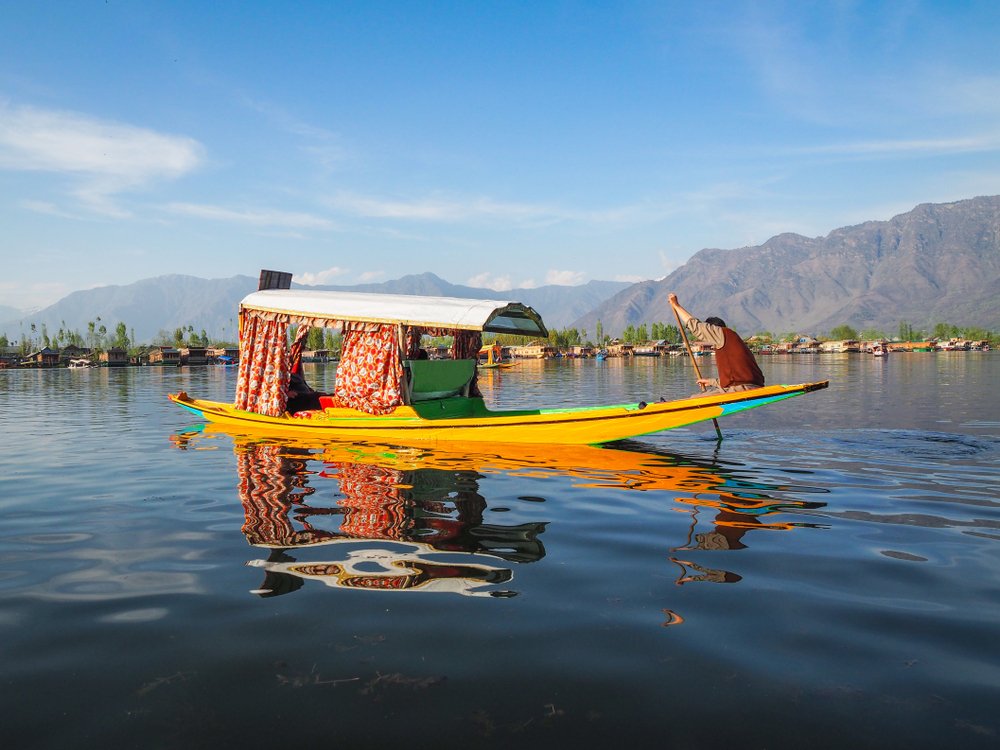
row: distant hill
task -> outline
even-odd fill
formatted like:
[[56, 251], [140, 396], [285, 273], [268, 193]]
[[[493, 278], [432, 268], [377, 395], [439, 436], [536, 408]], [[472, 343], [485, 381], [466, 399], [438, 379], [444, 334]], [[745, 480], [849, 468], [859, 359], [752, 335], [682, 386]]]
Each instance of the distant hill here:
[[16, 319], [24, 315], [24, 311], [16, 308], [4, 305], [0, 305], [0, 320], [11, 320]]
[[[903, 320], [918, 329], [930, 329], [938, 322], [1000, 330], [1000, 195], [942, 204], [924, 204], [889, 220], [838, 229], [819, 239], [783, 233], [758, 246], [731, 250], [704, 249], [663, 280], [634, 283], [594, 281], [578, 286], [550, 286], [501, 292], [452, 284], [431, 273], [407, 276], [384, 283], [316, 288], [377, 292], [519, 300], [537, 309], [551, 328], [575, 327], [594, 335], [598, 319], [606, 333], [617, 336], [629, 325], [675, 321], [666, 296], [672, 290], [692, 313], [704, 317], [717, 314], [745, 336], [760, 331], [824, 334], [842, 324], [894, 333]], [[256, 275], [209, 280], [173, 274], [128, 284], [76, 292], [37, 313], [0, 323], [0, 331], [13, 340], [33, 323], [55, 334], [62, 325], [85, 334], [88, 322], [98, 319], [111, 331], [122, 320], [141, 342], [151, 342], [159, 332], [191, 327], [217, 338], [235, 340], [238, 300], [257, 287]]]
[[572, 324], [592, 332], [598, 319], [608, 333], [618, 333], [630, 324], [675, 321], [666, 294], [676, 292], [684, 308], [701, 317], [716, 315], [745, 335], [763, 331], [824, 334], [840, 324], [895, 333], [901, 321], [926, 330], [939, 323], [1000, 329], [1000, 195], [943, 204], [923, 204], [890, 220], [837, 229], [825, 237], [809, 238], [794, 234], [781, 234], [758, 246], [732, 250], [704, 249], [663, 280], [642, 282], [627, 288]]
[[[128, 285], [103, 287], [72, 293], [55, 304], [23, 318], [16, 318], [0, 324], [0, 332], [15, 340], [34, 323], [39, 332], [43, 324], [52, 336], [62, 327], [86, 335], [89, 322], [98, 320], [111, 332], [119, 322], [124, 322], [138, 342], [151, 342], [161, 330], [171, 333], [176, 329], [191, 326], [198, 334], [204, 329], [211, 337], [236, 340], [236, 316], [239, 300], [257, 288], [257, 276], [243, 276], [211, 280], [183, 275], [168, 275], [143, 280]], [[550, 286], [501, 292], [451, 284], [429, 272], [380, 283], [351, 286], [294, 287], [355, 291], [516, 300], [535, 307], [550, 327], [561, 328], [628, 286], [627, 282], [594, 281], [578, 286]]]
[[631, 286], [630, 282], [592, 281], [576, 286], [550, 285], [535, 288], [517, 289], [500, 292], [493, 290], [452, 284], [431, 273], [424, 273], [382, 283], [348, 286], [323, 286], [314, 288], [347, 291], [413, 294], [481, 299], [509, 299], [519, 301], [532, 307], [541, 314], [548, 327], [552, 329], [563, 328], [621, 291]]

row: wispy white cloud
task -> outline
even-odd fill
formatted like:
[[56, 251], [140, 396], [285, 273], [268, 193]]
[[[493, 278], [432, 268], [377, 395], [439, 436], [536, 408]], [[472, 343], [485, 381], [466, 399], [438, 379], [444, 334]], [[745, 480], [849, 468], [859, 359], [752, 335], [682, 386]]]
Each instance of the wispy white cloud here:
[[580, 271], [564, 270], [557, 270], [553, 269], [548, 271], [545, 278], [546, 284], [568, 286], [575, 286], [584, 283], [586, 279], [584, 273]]
[[333, 210], [357, 217], [431, 223], [447, 223], [452, 224], [500, 221], [510, 225], [537, 227], [567, 222], [598, 224], [615, 224], [648, 220], [652, 214], [661, 215], [662, 207], [655, 208], [644, 203], [593, 209], [579, 209], [540, 203], [505, 202], [482, 196], [468, 197], [434, 195], [430, 197], [410, 199], [388, 199], [345, 192], [341, 192], [324, 202]]
[[282, 107], [269, 102], [244, 97], [243, 102], [246, 106], [263, 115], [277, 127], [305, 141], [302, 150], [318, 163], [326, 167], [331, 167], [348, 160], [351, 155], [349, 151], [343, 144], [341, 136], [337, 133], [328, 129], [308, 123], [290, 113]]
[[[0, 297], [5, 305], [17, 308], [26, 312], [30, 313], [56, 302], [80, 287], [61, 282], [42, 281], [38, 282], [9, 281], [0, 283]], [[17, 331], [7, 331], [8, 335], [11, 339], [16, 335]]]
[[551, 207], [520, 203], [505, 203], [482, 197], [463, 199], [436, 197], [413, 200], [387, 200], [343, 192], [330, 199], [329, 203], [333, 208], [354, 215], [370, 218], [383, 218], [421, 221], [458, 222], [476, 219], [500, 219], [518, 221], [558, 220], [565, 217], [565, 213]]
[[496, 291], [506, 291], [513, 288], [513, 284], [509, 275], [496, 275], [489, 272], [483, 272], [467, 279], [466, 284], [471, 287], [492, 289]]
[[24, 200], [19, 202], [19, 206], [27, 210], [35, 213], [62, 218], [75, 219], [83, 218], [81, 216], [72, 212], [68, 211], [53, 203], [48, 201], [30, 200]]
[[367, 283], [375, 281], [386, 276], [386, 272], [381, 270], [375, 270], [371, 271], [367, 271], [360, 274], [358, 278], [361, 283]]
[[[671, 253], [660, 249], [659, 254], [660, 265], [666, 277], [669, 274], [686, 263], [688, 257], [681, 257], [684, 251], [678, 251]], [[632, 280], [626, 277], [616, 277], [616, 280]]]
[[906, 139], [880, 140], [810, 146], [788, 150], [792, 153], [821, 155], [826, 154], [856, 156], [888, 156], [904, 154], [944, 154], [969, 152], [992, 151], [1000, 149], [1000, 136], [993, 134], [988, 135], [946, 138]]
[[642, 281], [647, 280], [643, 277], [638, 275], [614, 275], [614, 280], [616, 281], [634, 283], [638, 283]]
[[173, 214], [181, 215], [223, 222], [240, 224], [257, 227], [281, 227], [293, 229], [331, 229], [335, 227], [335, 223], [326, 218], [305, 213], [273, 210], [260, 210], [232, 209], [214, 205], [183, 203], [172, 203], [165, 206], [165, 210]]
[[68, 176], [78, 180], [72, 193], [92, 211], [119, 216], [126, 212], [114, 203], [113, 196], [143, 186], [155, 180], [176, 178], [195, 170], [202, 161], [202, 147], [195, 139], [161, 133], [127, 124], [102, 120], [78, 113], [13, 105], [0, 99], [0, 170], [46, 172]]
[[494, 274], [490, 272], [484, 272], [466, 279], [466, 285], [478, 288], [485, 288], [500, 292], [504, 292], [516, 289], [532, 289], [537, 287], [538, 283], [533, 278], [527, 278], [519, 280], [515, 280], [508, 274]]
[[299, 283], [312, 286], [329, 284], [335, 278], [343, 276], [350, 270], [336, 266], [316, 272], [306, 272], [294, 275], [294, 279]]

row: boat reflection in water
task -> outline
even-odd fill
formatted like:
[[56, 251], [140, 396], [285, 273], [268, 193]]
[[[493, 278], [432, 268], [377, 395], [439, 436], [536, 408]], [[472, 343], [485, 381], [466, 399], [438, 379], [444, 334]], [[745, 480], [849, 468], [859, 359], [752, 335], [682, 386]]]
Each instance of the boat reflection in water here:
[[[480, 490], [480, 481], [493, 473], [537, 479], [567, 477], [575, 488], [663, 493], [692, 516], [686, 540], [670, 549], [670, 560], [681, 569], [675, 583], [741, 581], [734, 572], [706, 567], [686, 558], [685, 552], [745, 549], [744, 536], [750, 531], [815, 527], [815, 522], [786, 520], [789, 515], [823, 507], [824, 503], [795, 500], [792, 495], [825, 492], [819, 488], [762, 483], [742, 467], [726, 467], [673, 454], [650, 451], [649, 446], [624, 441], [612, 447], [541, 445], [492, 445], [487, 452], [440, 444], [412, 446], [303, 440], [235, 434], [215, 425], [198, 425], [171, 438], [182, 449], [201, 440], [232, 438], [238, 466], [238, 493], [246, 514], [242, 531], [251, 545], [270, 550], [267, 558], [247, 562], [264, 570], [264, 582], [251, 593], [267, 597], [296, 591], [309, 579], [337, 588], [361, 590], [447, 592], [470, 596], [514, 596], [517, 592], [503, 587], [514, 578], [510, 564], [534, 563], [546, 556], [541, 537], [548, 522], [502, 525], [483, 522], [488, 505]], [[700, 515], [711, 512], [711, 529], [699, 530]], [[324, 557], [316, 562], [299, 560], [304, 555]]]

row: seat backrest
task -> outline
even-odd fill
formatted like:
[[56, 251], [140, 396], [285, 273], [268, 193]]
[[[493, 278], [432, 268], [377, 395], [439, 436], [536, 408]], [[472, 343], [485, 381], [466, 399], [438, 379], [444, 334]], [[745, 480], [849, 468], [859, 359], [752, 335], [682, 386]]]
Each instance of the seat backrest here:
[[410, 372], [409, 382], [410, 400], [414, 402], [443, 398], [462, 394], [474, 375], [476, 366], [475, 360], [465, 359], [461, 360], [406, 360], [403, 364]]

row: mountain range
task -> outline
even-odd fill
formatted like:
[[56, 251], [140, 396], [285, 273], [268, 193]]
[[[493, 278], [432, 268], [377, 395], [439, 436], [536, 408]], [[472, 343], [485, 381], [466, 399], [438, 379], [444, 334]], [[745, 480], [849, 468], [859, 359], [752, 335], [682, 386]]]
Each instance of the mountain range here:
[[[195, 332], [205, 331], [214, 338], [232, 341], [236, 340], [236, 314], [240, 300], [257, 288], [258, 277], [239, 276], [223, 279], [204, 279], [186, 275], [166, 275], [119, 286], [108, 286], [72, 293], [53, 305], [27, 316], [0, 323], [0, 331], [13, 341], [30, 334], [30, 325], [35, 324], [37, 336], [44, 325], [51, 336], [61, 328], [86, 334], [90, 322], [99, 320], [111, 332], [119, 322], [123, 322], [137, 342], [151, 342], [162, 332], [172, 334], [175, 329], [191, 327]], [[517, 300], [540, 310], [549, 328], [562, 328], [615, 294], [630, 286], [629, 282], [593, 281], [577, 286], [552, 285], [500, 292], [493, 290], [451, 284], [432, 273], [423, 273], [385, 282], [350, 286], [306, 286], [293, 283], [293, 288], [459, 297], [481, 299]]]
[[766, 331], [822, 334], [843, 323], [862, 330], [870, 327], [894, 334], [902, 321], [917, 329], [930, 330], [937, 323], [1000, 329], [1000, 195], [940, 204], [924, 204], [886, 221], [873, 221], [836, 230], [824, 237], [810, 238], [795, 234], [780, 234], [757, 246], [730, 250], [704, 249], [663, 280], [641, 282], [624, 290], [572, 324], [591, 332], [599, 319], [605, 331], [618, 332], [630, 324], [675, 321], [666, 294], [674, 291], [684, 307], [697, 316], [718, 316], [744, 335]]
[[[629, 325], [675, 321], [666, 296], [673, 290], [687, 309], [697, 316], [717, 315], [746, 336], [760, 331], [824, 334], [840, 324], [895, 332], [902, 321], [925, 331], [940, 323], [1000, 329], [1000, 195], [940, 204], [922, 204], [887, 221], [872, 221], [835, 230], [824, 237], [811, 238], [789, 233], [778, 235], [757, 246], [726, 250], [705, 248], [664, 279], [635, 283], [596, 280], [580, 286], [549, 286], [501, 291], [452, 284], [429, 272], [375, 284], [312, 287], [322, 289], [517, 300], [538, 309], [551, 329], [573, 327], [595, 334], [598, 320], [606, 334], [618, 335]], [[98, 320], [111, 331], [121, 320], [139, 342], [151, 342], [160, 332], [189, 327], [226, 340], [235, 340], [237, 303], [257, 286], [257, 277], [243, 276], [210, 280], [181, 275], [167, 275], [123, 285], [74, 292], [53, 305], [28, 316], [0, 304], [0, 331], [15, 341], [34, 324], [53, 335], [60, 327], [85, 333], [89, 322]]]

